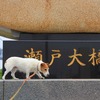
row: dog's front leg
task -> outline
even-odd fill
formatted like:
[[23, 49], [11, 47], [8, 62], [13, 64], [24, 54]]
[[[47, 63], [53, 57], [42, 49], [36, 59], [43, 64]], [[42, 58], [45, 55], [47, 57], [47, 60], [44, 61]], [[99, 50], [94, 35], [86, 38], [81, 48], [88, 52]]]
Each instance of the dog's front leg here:
[[41, 79], [46, 79], [39, 73], [41, 72], [37, 72], [36, 75]]
[[29, 72], [26, 72], [26, 78], [29, 78]]

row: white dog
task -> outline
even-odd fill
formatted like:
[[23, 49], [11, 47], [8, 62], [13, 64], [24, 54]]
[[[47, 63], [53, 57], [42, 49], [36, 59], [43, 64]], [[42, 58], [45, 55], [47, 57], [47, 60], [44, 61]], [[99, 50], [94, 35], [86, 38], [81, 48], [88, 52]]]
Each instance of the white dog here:
[[5, 76], [10, 72], [11, 72], [11, 76], [15, 79], [18, 79], [15, 77], [15, 73], [17, 70], [21, 72], [26, 73], [26, 78], [28, 78], [30, 73], [33, 72], [40, 78], [45, 78], [40, 74], [43, 73], [43, 74], [46, 78], [49, 74], [49, 68], [47, 64], [42, 61], [32, 58], [27, 58], [15, 57], [11, 57], [7, 59], [4, 65], [4, 66], [6, 70], [4, 73], [3, 77], [1, 78], [5, 80]]

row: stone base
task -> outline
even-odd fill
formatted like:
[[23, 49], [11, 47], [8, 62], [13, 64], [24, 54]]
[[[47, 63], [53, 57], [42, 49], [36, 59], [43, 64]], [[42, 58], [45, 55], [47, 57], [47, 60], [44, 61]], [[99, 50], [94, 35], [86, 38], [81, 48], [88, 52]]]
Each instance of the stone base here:
[[[14, 100], [100, 100], [100, 80], [73, 80], [69, 79], [71, 80], [31, 80], [25, 83], [24, 85], [18, 94], [15, 98]], [[0, 92], [0, 100], [8, 100], [17, 90], [20, 86], [22, 84], [23, 80], [13, 81], [15, 80], [8, 80], [6, 81], [0, 81], [0, 87], [1, 85]], [[4, 89], [3, 87], [4, 85]]]
[[4, 90], [3, 91], [4, 88], [3, 81], [0, 81], [0, 100], [3, 100]]

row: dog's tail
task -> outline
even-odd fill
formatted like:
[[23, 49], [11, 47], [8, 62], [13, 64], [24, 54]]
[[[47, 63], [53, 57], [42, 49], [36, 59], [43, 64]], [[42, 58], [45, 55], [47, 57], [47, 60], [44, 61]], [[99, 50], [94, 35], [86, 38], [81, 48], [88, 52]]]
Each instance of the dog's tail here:
[[5, 69], [6, 69], [7, 59], [4, 64]]
[[12, 69], [12, 64], [7, 60], [9, 59], [7, 59], [4, 64], [4, 68], [10, 70]]

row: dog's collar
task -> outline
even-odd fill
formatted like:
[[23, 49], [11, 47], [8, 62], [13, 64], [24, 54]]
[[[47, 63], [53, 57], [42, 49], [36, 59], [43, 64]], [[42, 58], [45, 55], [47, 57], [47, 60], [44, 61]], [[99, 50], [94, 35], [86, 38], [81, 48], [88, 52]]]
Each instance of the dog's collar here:
[[37, 71], [41, 72], [40, 67], [40, 66], [42, 62], [41, 63], [39, 62], [37, 66]]

